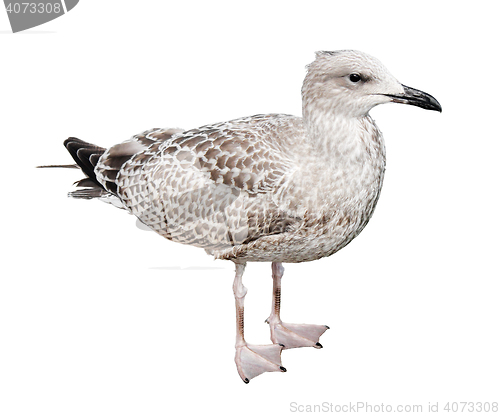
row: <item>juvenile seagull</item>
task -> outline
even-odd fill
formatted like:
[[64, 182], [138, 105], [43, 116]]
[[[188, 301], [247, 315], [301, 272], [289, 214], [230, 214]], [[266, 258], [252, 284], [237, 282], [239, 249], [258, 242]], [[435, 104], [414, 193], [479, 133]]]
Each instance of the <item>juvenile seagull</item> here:
[[[328, 326], [284, 323], [280, 317], [281, 281], [284, 271], [282, 263], [311, 261], [329, 256], [344, 247], [360, 233], [371, 217], [380, 194], [385, 168], [385, 149], [381, 133], [368, 113], [375, 105], [393, 102], [413, 105], [441, 112], [441, 106], [432, 96], [399, 83], [377, 59], [358, 51], [344, 50], [333, 52], [317, 52], [315, 61], [308, 66], [302, 89], [302, 117], [280, 114], [257, 115], [189, 130], [175, 129], [151, 129], [107, 150], [74, 138], [63, 142], [76, 163], [87, 176], [69, 196], [79, 198], [101, 198], [127, 209], [148, 227], [170, 240], [203, 248], [217, 259], [232, 260], [237, 268], [233, 286], [236, 306], [236, 365], [244, 383], [264, 372], [285, 370], [281, 363], [282, 349], [310, 346], [321, 349], [319, 338]], [[246, 291], [242, 279], [246, 262], [272, 262], [273, 296], [271, 313], [266, 322], [270, 325], [272, 345], [249, 345], [244, 338], [243, 310]]]

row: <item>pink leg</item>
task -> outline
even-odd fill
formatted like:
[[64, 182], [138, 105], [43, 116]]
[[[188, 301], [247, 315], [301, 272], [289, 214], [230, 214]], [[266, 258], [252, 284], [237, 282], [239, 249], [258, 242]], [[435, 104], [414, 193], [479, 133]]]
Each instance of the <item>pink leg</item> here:
[[238, 373], [244, 382], [247, 383], [253, 378], [265, 372], [282, 371], [287, 371], [281, 364], [281, 352], [283, 348], [280, 344], [262, 345], [257, 345], [247, 344], [244, 338], [244, 300], [247, 290], [242, 282], [242, 278], [246, 264], [236, 264], [236, 272], [233, 286], [236, 308], [236, 351], [235, 360]]
[[274, 261], [272, 264], [273, 288], [273, 295], [271, 315], [266, 321], [270, 326], [271, 332], [271, 339], [274, 344], [283, 344], [285, 349], [311, 346], [317, 348], [323, 348], [319, 341], [320, 336], [330, 327], [325, 325], [295, 324], [283, 323], [280, 317], [281, 295], [281, 281], [284, 271], [282, 264]]

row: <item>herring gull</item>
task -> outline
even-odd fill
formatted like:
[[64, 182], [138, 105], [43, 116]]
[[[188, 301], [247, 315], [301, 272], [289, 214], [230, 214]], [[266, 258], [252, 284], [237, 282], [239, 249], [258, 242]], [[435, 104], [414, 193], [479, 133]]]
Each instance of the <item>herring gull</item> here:
[[[284, 323], [280, 317], [281, 283], [284, 269], [282, 263], [306, 262], [329, 256], [344, 247], [360, 233], [371, 217], [380, 194], [385, 170], [385, 148], [381, 133], [368, 113], [376, 105], [392, 102], [408, 104], [441, 112], [441, 106], [431, 95], [400, 84], [377, 59], [359, 51], [343, 50], [332, 52], [317, 52], [315, 60], [308, 66], [302, 89], [302, 117], [282, 114], [255, 115], [189, 130], [165, 128], [148, 130], [106, 150], [75, 138], [69, 138], [64, 144], [76, 163], [86, 176], [69, 195], [76, 198], [99, 198], [126, 209], [148, 227], [169, 240], [203, 248], [216, 259], [232, 260], [237, 270], [233, 285], [236, 307], [236, 366], [241, 379], [246, 383], [263, 372], [286, 371], [281, 362], [281, 350], [306, 346], [321, 348], [319, 339], [328, 326]], [[270, 326], [272, 345], [249, 345], [244, 338], [244, 299], [247, 291], [242, 282], [246, 262], [272, 262], [273, 296], [271, 313], [266, 321]]]

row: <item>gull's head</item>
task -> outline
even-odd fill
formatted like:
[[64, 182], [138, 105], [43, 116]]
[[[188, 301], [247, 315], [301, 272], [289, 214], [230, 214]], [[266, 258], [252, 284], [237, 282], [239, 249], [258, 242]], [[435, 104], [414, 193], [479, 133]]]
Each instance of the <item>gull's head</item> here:
[[363, 117], [376, 105], [392, 102], [408, 104], [431, 110], [441, 111], [441, 106], [435, 98], [428, 94], [401, 84], [384, 66], [379, 60], [362, 52], [350, 50], [329, 52], [317, 52], [315, 61], [308, 65], [308, 71], [302, 88], [304, 117], [308, 117], [312, 109], [319, 110], [348, 117]]

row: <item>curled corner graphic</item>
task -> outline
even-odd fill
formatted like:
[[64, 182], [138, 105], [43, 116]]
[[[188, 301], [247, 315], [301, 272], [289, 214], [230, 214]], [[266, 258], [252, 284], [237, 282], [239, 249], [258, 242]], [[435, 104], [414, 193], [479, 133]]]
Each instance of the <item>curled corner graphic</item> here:
[[70, 11], [78, 4], [79, 0], [34, 0], [30, 1], [24, 0], [4, 0], [5, 7], [7, 12], [12, 30], [15, 33], [41, 25], [57, 18]]

